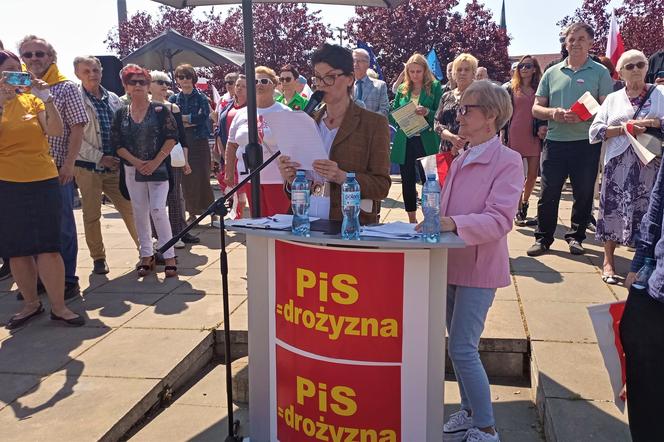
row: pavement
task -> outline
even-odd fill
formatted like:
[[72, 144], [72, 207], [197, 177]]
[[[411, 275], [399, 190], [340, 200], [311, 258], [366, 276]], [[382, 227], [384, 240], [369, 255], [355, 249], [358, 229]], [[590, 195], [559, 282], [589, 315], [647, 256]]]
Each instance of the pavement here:
[[[76, 211], [79, 236], [79, 272], [83, 297], [70, 303], [71, 308], [85, 313], [89, 323], [77, 330], [51, 323], [47, 315], [12, 333], [0, 327], [0, 441], [47, 440], [118, 440], [130, 434], [137, 440], [220, 440], [216, 435], [225, 433], [225, 396], [219, 367], [209, 367], [222, 350], [218, 332], [222, 318], [218, 230], [206, 225], [193, 231], [203, 242], [179, 251], [179, 278], [164, 279], [163, 268], [138, 282], [135, 273], [136, 251], [119, 215], [111, 206], [103, 206], [102, 227], [111, 273], [105, 276], [91, 275], [92, 263], [84, 240], [81, 211]], [[561, 202], [559, 231], [551, 253], [539, 258], [527, 258], [525, 251], [533, 241], [532, 228], [515, 228], [509, 235], [513, 285], [498, 291], [485, 331], [487, 353], [502, 352], [514, 358], [508, 371], [520, 366], [523, 378], [492, 376], [491, 381], [498, 428], [504, 441], [542, 441], [543, 435], [548, 441], [630, 440], [625, 418], [612, 403], [612, 392], [586, 309], [588, 305], [624, 299], [628, 292], [621, 286], [608, 286], [601, 281], [601, 247], [591, 239], [585, 243], [589, 253], [580, 257], [570, 255], [561, 239], [571, 211], [571, 194], [566, 191]], [[246, 252], [242, 235], [228, 234], [234, 358], [246, 354]], [[395, 182], [382, 208], [383, 221], [407, 220], [401, 200], [400, 184]], [[0, 326], [20, 307], [11, 280], [0, 282]], [[459, 396], [453, 381], [446, 384], [446, 411], [455, 411]], [[621, 247], [617, 251], [617, 271], [624, 276], [632, 253]], [[531, 215], [537, 202], [532, 198]]]

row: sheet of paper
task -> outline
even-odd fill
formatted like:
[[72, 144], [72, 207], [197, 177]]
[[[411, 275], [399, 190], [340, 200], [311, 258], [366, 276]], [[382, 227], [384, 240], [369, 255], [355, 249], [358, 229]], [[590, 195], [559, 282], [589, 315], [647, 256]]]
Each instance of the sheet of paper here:
[[277, 142], [277, 146], [283, 155], [289, 156], [291, 160], [300, 164], [302, 169], [307, 170], [313, 170], [312, 164], [314, 160], [326, 159], [330, 158], [325, 149], [316, 123], [310, 116], [303, 112], [298, 111], [290, 112], [285, 111], [283, 112], [272, 112], [263, 116], [273, 135]]
[[627, 123], [622, 123], [623, 130], [634, 150], [641, 162], [645, 165], [649, 164], [657, 156], [651, 152], [647, 149], [632, 135], [627, 131]]
[[[292, 215], [282, 214], [277, 214], [269, 217], [243, 219], [226, 221], [226, 226], [257, 228], [283, 230], [289, 230], [292, 226]], [[314, 217], [310, 217], [310, 223], [317, 220], [320, 218]]]
[[414, 102], [410, 101], [409, 103], [391, 112], [392, 116], [399, 126], [409, 138], [429, 128], [429, 124], [423, 116], [416, 114], [416, 106]]
[[402, 222], [395, 222], [372, 226], [364, 226], [361, 231], [361, 236], [400, 239], [411, 239], [419, 237], [419, 233], [415, 231], [415, 224], [413, 224]]

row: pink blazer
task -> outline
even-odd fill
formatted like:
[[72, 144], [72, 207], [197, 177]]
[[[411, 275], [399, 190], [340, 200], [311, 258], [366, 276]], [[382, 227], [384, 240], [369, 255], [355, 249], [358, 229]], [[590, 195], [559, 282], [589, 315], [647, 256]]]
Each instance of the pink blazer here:
[[[441, 216], [450, 216], [457, 225], [457, 233], [467, 246], [462, 249], [450, 249], [448, 256], [448, 284], [484, 288], [496, 288], [508, 286], [511, 282], [510, 277], [507, 235], [511, 230], [524, 184], [524, 174], [521, 156], [513, 150], [502, 145], [497, 136], [489, 141], [474, 147], [463, 153], [453, 161], [442, 191], [441, 200]], [[484, 149], [479, 155], [464, 165], [464, 161], [471, 151], [479, 148]]]

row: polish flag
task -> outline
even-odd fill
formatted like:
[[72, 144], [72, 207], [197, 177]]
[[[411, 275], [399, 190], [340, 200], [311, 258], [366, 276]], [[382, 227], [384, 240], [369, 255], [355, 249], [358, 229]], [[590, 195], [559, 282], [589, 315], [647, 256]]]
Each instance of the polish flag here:
[[586, 121], [593, 117], [598, 111], [600, 106], [596, 99], [592, 96], [590, 92], [586, 91], [571, 107], [570, 110], [579, 116], [582, 121]]
[[208, 80], [204, 78], [199, 78], [197, 83], [196, 84], [196, 88], [199, 90], [203, 91], [207, 91], [208, 89]]
[[[610, 59], [614, 66], [616, 66], [618, 60], [625, 50], [623, 40], [618, 25], [614, 10], [611, 16], [609, 32], [607, 39], [606, 57]], [[618, 73], [616, 72], [613, 79], [618, 79]]]
[[222, 100], [222, 98], [217, 89], [213, 84], [212, 87], [213, 100], [216, 105], [220, 105], [219, 104]]

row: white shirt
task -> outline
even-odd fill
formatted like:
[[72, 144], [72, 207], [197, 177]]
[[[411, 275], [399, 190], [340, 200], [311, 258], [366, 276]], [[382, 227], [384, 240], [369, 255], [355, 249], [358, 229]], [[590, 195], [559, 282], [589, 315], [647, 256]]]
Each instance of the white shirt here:
[[462, 168], [471, 163], [475, 161], [493, 142], [495, 137], [486, 142], [472, 147], [467, 148], [468, 152], [463, 160]]
[[[238, 160], [238, 170], [241, 175], [246, 174], [247, 170], [243, 160], [242, 156], [245, 151], [245, 147], [248, 143], [248, 125], [247, 108], [245, 107], [237, 111], [230, 127], [228, 141], [239, 145], [236, 153]], [[273, 137], [269, 127], [261, 116], [273, 112], [292, 111], [289, 107], [280, 103], [275, 103], [268, 108], [257, 108], [259, 140], [263, 147], [263, 158], [266, 159], [278, 151], [277, 141]], [[274, 161], [261, 171], [261, 184], [282, 184], [283, 182], [276, 161]], [[244, 179], [240, 175], [239, 180]]]
[[[317, 217], [323, 219], [329, 219], [330, 201], [330, 196], [316, 196], [312, 195], [310, 199], [310, 204], [309, 215], [312, 217]], [[321, 136], [323, 144], [328, 156], [339, 128], [329, 129], [324, 122], [325, 115], [321, 119], [318, 125], [319, 132]], [[322, 182], [326, 180], [315, 172], [311, 171], [306, 173], [308, 174], [307, 178], [315, 181]]]

